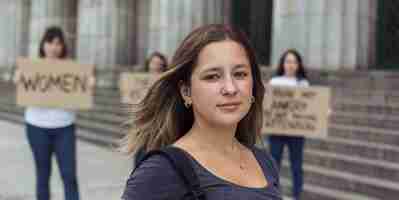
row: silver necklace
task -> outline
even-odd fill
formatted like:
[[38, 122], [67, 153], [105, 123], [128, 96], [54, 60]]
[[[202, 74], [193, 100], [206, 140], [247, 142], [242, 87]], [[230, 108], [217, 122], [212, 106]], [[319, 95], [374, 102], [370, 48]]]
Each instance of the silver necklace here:
[[240, 147], [241, 149], [239, 141], [234, 137], [234, 143], [236, 143], [236, 146], [239, 152], [239, 166], [241, 170], [245, 170], [245, 166], [244, 166], [242, 158], [242, 153]]

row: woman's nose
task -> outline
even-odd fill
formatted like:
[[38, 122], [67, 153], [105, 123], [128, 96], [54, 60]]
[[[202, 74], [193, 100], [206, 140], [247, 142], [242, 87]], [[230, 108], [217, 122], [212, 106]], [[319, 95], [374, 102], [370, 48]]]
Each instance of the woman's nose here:
[[234, 95], [238, 93], [238, 89], [235, 82], [233, 81], [235, 80], [229, 77], [225, 79], [222, 91], [222, 94], [227, 95]]

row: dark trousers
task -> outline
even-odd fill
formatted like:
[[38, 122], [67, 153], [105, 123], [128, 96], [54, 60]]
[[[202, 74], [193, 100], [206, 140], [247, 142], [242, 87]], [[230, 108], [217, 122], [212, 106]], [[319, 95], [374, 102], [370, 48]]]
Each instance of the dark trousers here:
[[51, 158], [53, 153], [55, 153], [56, 158], [64, 185], [65, 200], [79, 200], [79, 196], [76, 172], [76, 145], [75, 126], [73, 125], [67, 127], [51, 129], [42, 128], [27, 124], [26, 127], [27, 137], [32, 151], [35, 164], [36, 180], [36, 192], [37, 200], [50, 200], [50, 190], [49, 181], [52, 169], [51, 164]]
[[281, 165], [282, 155], [284, 150], [284, 146], [287, 145], [289, 150], [289, 154], [291, 166], [291, 170], [293, 179], [293, 197], [296, 199], [300, 199], [301, 194], [303, 189], [303, 166], [302, 168], [303, 160], [303, 155], [304, 143], [305, 141], [303, 137], [285, 136], [270, 136], [269, 139], [270, 153], [271, 151], [272, 156], [276, 161], [280, 169]]

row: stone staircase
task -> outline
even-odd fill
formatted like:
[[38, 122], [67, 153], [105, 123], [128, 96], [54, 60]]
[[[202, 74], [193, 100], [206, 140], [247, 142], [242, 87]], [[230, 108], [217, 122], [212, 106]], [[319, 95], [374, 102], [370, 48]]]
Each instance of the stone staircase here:
[[[78, 131], [78, 135], [81, 139], [98, 144], [107, 146], [109, 147], [117, 145], [118, 142], [123, 136], [124, 131], [121, 126], [124, 120], [126, 120], [126, 115], [123, 110], [123, 106], [120, 102], [120, 95], [117, 88], [97, 88], [95, 91], [94, 104], [94, 108], [87, 111], [79, 111], [77, 115], [78, 119], [76, 123], [80, 131]], [[18, 123], [23, 123], [23, 116], [24, 108], [15, 105], [15, 87], [11, 84], [4, 82], [0, 82], [0, 90], [2, 94], [2, 98], [0, 100], [0, 119], [12, 121]]]
[[[332, 114], [329, 130], [329, 137], [325, 139], [307, 139], [305, 148], [304, 165], [305, 176], [304, 195], [304, 200], [395, 200], [399, 198], [399, 90], [392, 86], [399, 84], [399, 75], [390, 77], [386, 74], [381, 75], [369, 73], [350, 75], [345, 73], [325, 76], [316, 75], [320, 79], [315, 79], [316, 84], [329, 85], [333, 88]], [[97, 89], [95, 96], [95, 108], [89, 111], [79, 112], [77, 125], [82, 131], [78, 132], [80, 138], [103, 145], [115, 144], [123, 135], [120, 126], [126, 117], [119, 102], [120, 97], [117, 88], [110, 88], [106, 89]], [[0, 118], [20, 122], [23, 109], [15, 106], [14, 93], [12, 86], [2, 83], [0, 89], [4, 94], [0, 101]], [[286, 195], [290, 197], [291, 183], [288, 157], [286, 153], [281, 172], [282, 178], [283, 190]]]
[[[383, 74], [337, 75], [335, 77], [329, 77], [320, 83], [333, 86], [332, 115], [330, 119], [329, 137], [325, 139], [306, 139], [304, 165], [305, 180], [304, 193], [304, 199], [309, 200], [323, 199], [332, 200], [344, 199], [351, 200], [367, 200], [371, 199], [392, 200], [399, 199], [399, 90], [392, 87], [399, 82], [399, 77]], [[289, 180], [291, 176], [288, 161], [288, 154], [286, 154], [281, 173], [283, 178], [284, 190], [286, 194], [290, 193], [291, 184]]]

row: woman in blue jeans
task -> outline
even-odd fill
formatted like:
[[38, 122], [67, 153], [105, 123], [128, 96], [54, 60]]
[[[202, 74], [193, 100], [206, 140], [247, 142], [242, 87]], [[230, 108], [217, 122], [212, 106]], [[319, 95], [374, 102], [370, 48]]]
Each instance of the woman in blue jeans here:
[[[288, 145], [292, 173], [293, 177], [293, 195], [296, 200], [300, 199], [301, 194], [303, 189], [303, 170], [302, 165], [303, 161], [304, 137], [292, 136], [286, 136], [274, 135], [272, 134], [269, 138], [270, 151], [273, 157], [281, 169], [281, 163], [284, 146]], [[296, 50], [290, 49], [283, 53], [279, 61], [276, 76], [270, 80], [269, 84], [274, 85], [282, 86], [303, 87], [308, 87], [309, 83], [306, 76], [306, 72], [302, 62], [302, 59], [300, 55]]]
[[[28, 141], [32, 151], [35, 164], [36, 177], [36, 192], [37, 200], [49, 200], [50, 196], [49, 181], [52, 169], [51, 162], [52, 155], [55, 154], [58, 164], [61, 176], [64, 184], [65, 200], [78, 200], [79, 196], [76, 167], [76, 144], [75, 127], [74, 123], [76, 117], [74, 112], [61, 109], [50, 108], [28, 107], [25, 112], [26, 130]], [[64, 38], [64, 35], [61, 29], [57, 27], [49, 27], [46, 31], [40, 44], [39, 57], [45, 59], [63, 59], [67, 57], [67, 49]]]

